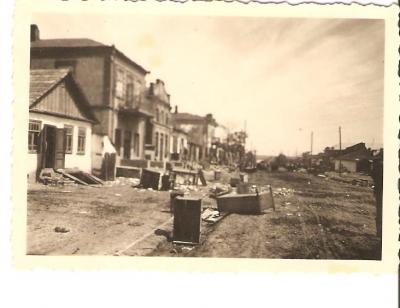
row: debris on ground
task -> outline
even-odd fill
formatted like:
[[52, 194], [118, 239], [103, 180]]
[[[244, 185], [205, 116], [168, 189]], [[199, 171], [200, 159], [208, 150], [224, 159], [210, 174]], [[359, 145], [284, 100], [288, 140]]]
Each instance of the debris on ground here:
[[183, 246], [181, 249], [182, 252], [186, 252], [184, 251], [188, 252], [194, 249], [194, 246]]
[[140, 179], [136, 178], [131, 178], [130, 181], [132, 187], [138, 187], [140, 184]]
[[[364, 187], [369, 178], [359, 174], [342, 174], [341, 179], [337, 174], [325, 173], [326, 177], [316, 176], [310, 179], [311, 175], [291, 172], [284, 173], [258, 172], [250, 175], [247, 184], [236, 170], [229, 175], [228, 168], [221, 168], [221, 176], [213, 174], [214, 166], [207, 171], [203, 170], [208, 186], [200, 186], [183, 181], [172, 186], [168, 192], [160, 192], [152, 187], [144, 188], [139, 185], [141, 179], [118, 177], [114, 182], [105, 182], [101, 194], [93, 194], [91, 185], [83, 186], [72, 182], [74, 186], [66, 188], [48, 187], [40, 184], [28, 190], [28, 236], [28, 253], [33, 254], [42, 254], [49, 251], [53, 254], [98, 254], [100, 250], [105, 254], [111, 254], [133, 240], [143, 238], [142, 242], [123, 254], [130, 255], [178, 256], [182, 254], [189, 256], [288, 258], [375, 259], [378, 241], [375, 235], [374, 204], [375, 200], [370, 187]], [[282, 208], [276, 212], [266, 211], [267, 215], [231, 215], [217, 207], [218, 200], [231, 194], [239, 199], [248, 195], [257, 196], [257, 191], [259, 196], [265, 193], [267, 205], [276, 197]], [[202, 198], [202, 206], [192, 212], [188, 210], [174, 215], [182, 224], [176, 230], [167, 207], [175, 187], [181, 189], [179, 196], [189, 199], [196, 197]], [[190, 237], [198, 236], [190, 224], [195, 221], [201, 225], [201, 240], [196, 247]], [[54, 227], [54, 222], [61, 216], [66, 227]], [[240, 179], [235, 189], [230, 184], [230, 178]], [[169, 218], [168, 226], [158, 223]], [[319, 245], [328, 240], [328, 248]], [[161, 176], [166, 175], [164, 170], [158, 170]], [[180, 233], [182, 238], [173, 238]], [[79, 236], [79, 243], [73, 241]], [[340, 179], [330, 181], [335, 176]], [[184, 235], [190, 243], [183, 240]], [[72, 230], [75, 236], [71, 240]], [[240, 194], [244, 187], [244, 195]]]
[[52, 168], [45, 168], [43, 169], [42, 169], [39, 175], [39, 181], [44, 184], [46, 185], [55, 186], [59, 186], [59, 185], [63, 186], [68, 184], [72, 184], [75, 182], [65, 177], [61, 174], [57, 172]]
[[209, 197], [214, 199], [218, 197], [232, 192], [232, 190], [231, 186], [222, 184], [217, 184], [215, 185], [209, 189]]
[[170, 242], [172, 241], [172, 232], [170, 231], [165, 230], [161, 229], [156, 229], [154, 232], [155, 235], [162, 236], [166, 237], [167, 241]]
[[215, 223], [222, 219], [224, 217], [222, 216], [221, 216], [219, 211], [213, 209], [207, 208], [206, 208], [201, 215], [202, 220], [211, 223]]
[[180, 185], [190, 185], [192, 186], [197, 185], [198, 181], [198, 177], [199, 175], [197, 171], [190, 170], [181, 168], [174, 168], [171, 172], [171, 181], [173, 186]]
[[128, 226], [137, 227], [144, 225], [144, 223], [142, 222], [131, 221], [133, 222], [129, 222], [128, 225]]
[[294, 191], [293, 189], [283, 187], [281, 188], [276, 188], [273, 192], [274, 195], [277, 196], [289, 197], [289, 196], [293, 195]]
[[70, 230], [64, 227], [55, 227], [54, 230], [55, 232], [60, 233], [66, 233], [70, 232]]

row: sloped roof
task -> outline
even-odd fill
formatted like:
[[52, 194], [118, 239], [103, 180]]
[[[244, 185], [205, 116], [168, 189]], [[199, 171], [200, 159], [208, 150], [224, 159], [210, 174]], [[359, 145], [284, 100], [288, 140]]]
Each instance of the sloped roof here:
[[29, 101], [30, 107], [39, 99], [47, 93], [62, 80], [69, 74], [69, 69], [64, 68], [62, 69], [39, 69], [30, 71], [30, 90]]
[[64, 68], [60, 69], [36, 69], [30, 71], [30, 81], [29, 104], [29, 109], [34, 110], [36, 105], [40, 102], [40, 100], [50, 92], [58, 85], [65, 80], [72, 87], [79, 98], [79, 105], [78, 107], [87, 119], [94, 123], [98, 123], [98, 122], [84, 93], [80, 87], [73, 78], [71, 73], [69, 69]]
[[31, 50], [41, 50], [47, 48], [54, 48], [58, 49], [71, 48], [99, 48], [110, 49], [115, 50], [116, 54], [140, 70], [144, 73], [148, 74], [150, 72], [140, 65], [135, 62], [118, 49], [113, 45], [106, 45], [91, 39], [85, 38], [63, 38], [59, 39], [42, 39], [31, 42]]
[[366, 149], [358, 149], [360, 150], [353, 151], [346, 154], [340, 156], [335, 159], [338, 160], [347, 160], [351, 161], [364, 159], [371, 160], [373, 157], [371, 153]]
[[206, 118], [201, 116], [188, 113], [174, 113], [173, 116], [174, 119], [177, 120], [191, 120], [202, 121]]
[[86, 38], [69, 38], [71, 39], [65, 38], [67, 39], [47, 39], [32, 41], [31, 43], [31, 47], [34, 48], [56, 47], [68, 48], [77, 47], [94, 47], [107, 46], [103, 44], [94, 40]]

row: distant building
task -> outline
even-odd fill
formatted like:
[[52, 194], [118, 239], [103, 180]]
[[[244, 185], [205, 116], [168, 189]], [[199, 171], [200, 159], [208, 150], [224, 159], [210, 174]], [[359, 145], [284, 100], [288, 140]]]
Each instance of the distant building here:
[[29, 180], [35, 180], [42, 169], [47, 168], [61, 169], [68, 168], [78, 168], [87, 172], [91, 172], [92, 166], [92, 156], [91, 147], [92, 127], [97, 121], [82, 90], [74, 80], [71, 72], [67, 69], [39, 69], [41, 70], [30, 70], [29, 113], [28, 142], [28, 170]]
[[172, 130], [173, 128], [171, 116], [170, 96], [166, 91], [164, 82], [158, 78], [156, 81], [151, 83], [149, 87], [146, 91], [145, 97], [152, 113], [152, 118], [148, 118], [146, 122], [146, 141], [145, 145], [146, 149], [146, 159], [160, 161], [169, 161], [170, 158], [172, 138]]
[[371, 150], [367, 149], [364, 143], [359, 143], [352, 146], [348, 147], [343, 150], [341, 155], [334, 157], [335, 171], [362, 172], [369, 173], [371, 170], [373, 156]]
[[215, 128], [214, 132], [214, 136], [212, 137], [210, 153], [210, 162], [218, 164], [227, 164], [227, 151], [229, 132], [228, 128], [222, 125], [218, 124]]
[[188, 133], [181, 129], [179, 128], [175, 127], [173, 128], [172, 139], [171, 160], [178, 161], [187, 161], [189, 156], [188, 144], [189, 136], [188, 138]]
[[214, 137], [215, 129], [218, 126], [216, 121], [210, 113], [205, 116], [201, 116], [188, 113], [179, 113], [177, 109], [176, 109], [172, 116], [173, 116], [174, 126], [176, 128], [183, 131], [188, 134], [188, 160], [192, 161], [196, 161], [209, 160], [210, 150], [212, 145], [212, 141]]
[[[152, 116], [150, 108], [143, 97], [145, 90], [145, 77], [149, 72], [141, 66], [133, 61], [113, 45], [109, 46], [90, 39], [40, 39], [38, 27], [32, 24], [31, 29], [31, 69], [50, 69], [69, 68], [73, 76], [84, 92], [99, 123], [93, 127], [93, 132], [101, 136], [107, 136], [114, 146], [117, 154], [116, 166], [129, 165], [129, 160], [136, 159], [144, 159], [145, 155], [146, 124]], [[102, 140], [100, 137], [95, 140]]]

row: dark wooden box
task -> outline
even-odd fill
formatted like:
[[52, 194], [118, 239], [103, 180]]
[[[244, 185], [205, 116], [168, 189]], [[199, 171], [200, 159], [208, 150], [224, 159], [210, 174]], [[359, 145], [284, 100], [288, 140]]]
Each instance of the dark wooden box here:
[[227, 212], [245, 214], [258, 214], [262, 213], [264, 209], [270, 208], [274, 208], [274, 204], [273, 197], [270, 192], [263, 192], [258, 194], [254, 193], [246, 194], [236, 194], [232, 193], [217, 197], [217, 201], [218, 211], [223, 212]]
[[143, 169], [142, 171], [141, 178], [141, 182], [140, 182], [143, 188], [151, 188], [155, 190], [158, 190], [159, 188], [160, 178], [161, 174], [159, 172], [148, 169]]
[[197, 198], [191, 198], [177, 196], [174, 201], [174, 211], [173, 234], [173, 243], [190, 244], [198, 244], [200, 240], [200, 233], [201, 211], [201, 199]]

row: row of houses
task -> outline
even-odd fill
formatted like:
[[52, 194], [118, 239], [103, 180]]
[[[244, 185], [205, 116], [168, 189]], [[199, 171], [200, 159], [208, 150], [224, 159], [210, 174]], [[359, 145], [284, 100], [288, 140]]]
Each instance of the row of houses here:
[[218, 143], [226, 140], [228, 133], [226, 128], [218, 124], [211, 114], [202, 116], [178, 112], [177, 106], [172, 110], [170, 96], [163, 81], [158, 79], [147, 84], [146, 77], [150, 72], [124, 54], [113, 45], [109, 46], [90, 39], [41, 39], [39, 29], [35, 24], [31, 26], [29, 120], [28, 140], [29, 166], [28, 174], [30, 179], [35, 179], [42, 168], [77, 168], [94, 174], [105, 179], [111, 179], [115, 176], [134, 176], [141, 167], [156, 167], [165, 168], [166, 162], [196, 162], [216, 160], [221, 153], [215, 148]]
[[361, 142], [347, 147], [341, 150], [330, 147], [325, 148], [324, 151], [315, 155], [303, 155], [303, 157], [306, 161], [310, 161], [311, 165], [326, 170], [330, 170], [340, 172], [355, 172], [370, 173], [372, 169], [372, 161], [381, 155], [383, 155], [383, 150], [374, 150], [367, 148], [365, 142]]

